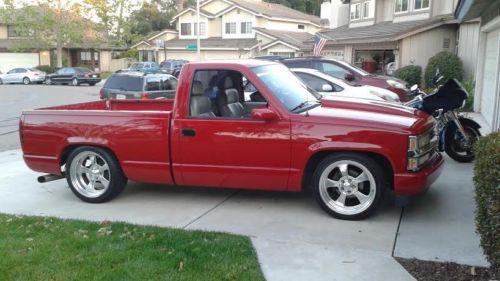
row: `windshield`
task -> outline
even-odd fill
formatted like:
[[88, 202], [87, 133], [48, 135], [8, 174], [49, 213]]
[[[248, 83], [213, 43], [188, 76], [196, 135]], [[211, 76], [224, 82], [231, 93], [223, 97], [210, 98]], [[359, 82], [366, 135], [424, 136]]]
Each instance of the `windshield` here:
[[298, 109], [304, 109], [309, 108], [309, 106], [318, 104], [318, 99], [320, 95], [310, 88], [306, 86], [303, 82], [284, 65], [265, 65], [267, 66], [254, 67], [252, 70], [261, 80], [271, 92], [281, 103], [288, 111], [297, 112]]
[[353, 65], [347, 63], [343, 61], [337, 61], [337, 63], [341, 64], [350, 69], [358, 74], [363, 76], [370, 75], [370, 73], [369, 73], [364, 70]]

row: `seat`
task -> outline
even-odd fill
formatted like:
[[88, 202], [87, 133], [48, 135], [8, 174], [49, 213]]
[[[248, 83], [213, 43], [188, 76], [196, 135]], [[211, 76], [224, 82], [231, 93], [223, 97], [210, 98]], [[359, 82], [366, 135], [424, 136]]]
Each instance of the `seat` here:
[[212, 103], [209, 98], [203, 95], [203, 84], [199, 81], [194, 81], [192, 87], [191, 93], [190, 110], [190, 115], [194, 117], [205, 117], [212, 118], [216, 117], [212, 110]]
[[224, 87], [225, 91], [220, 96], [217, 100], [218, 108], [219, 106], [219, 111], [223, 117], [243, 118], [245, 111], [243, 105], [239, 101], [239, 94], [236, 88], [233, 87], [233, 83], [231, 77], [225, 77]]

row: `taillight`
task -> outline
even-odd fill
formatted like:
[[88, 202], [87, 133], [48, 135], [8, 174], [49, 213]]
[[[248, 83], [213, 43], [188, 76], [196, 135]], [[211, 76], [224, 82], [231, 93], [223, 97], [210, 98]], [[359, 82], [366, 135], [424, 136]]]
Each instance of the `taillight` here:
[[151, 98], [150, 93], [145, 92], [141, 94], [141, 100], [149, 100]]

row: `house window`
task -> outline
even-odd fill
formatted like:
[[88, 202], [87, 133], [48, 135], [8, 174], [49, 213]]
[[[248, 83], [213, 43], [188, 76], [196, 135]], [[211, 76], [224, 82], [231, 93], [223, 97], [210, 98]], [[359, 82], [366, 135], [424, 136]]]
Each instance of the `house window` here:
[[299, 24], [298, 27], [298, 29], [303, 30], [305, 29], [305, 26], [303, 24]]
[[225, 24], [225, 34], [236, 34], [236, 23], [234, 22], [229, 22]]
[[351, 20], [355, 20], [360, 19], [361, 15], [361, 3], [357, 3], [359, 4], [355, 4], [351, 5], [351, 9], [350, 16]]
[[191, 32], [191, 23], [181, 23], [181, 35], [189, 35], [193, 34]]
[[415, 6], [414, 8], [415, 10], [428, 9], [430, 5], [430, 0], [415, 0]]
[[407, 12], [408, 10], [408, 0], [395, 0], [395, 12], [398, 13]]
[[[94, 61], [94, 65], [98, 65], [99, 63], [99, 53], [94, 51], [81, 51], [80, 54], [80, 60], [79, 64], [82, 65], [86, 65], [90, 66], [92, 65], [92, 61]], [[94, 56], [92, 60], [92, 55]]]
[[[203, 22], [201, 22], [200, 25], [200, 36], [205, 36], [206, 34], [206, 24]], [[197, 25], [197, 23], [194, 23], [194, 30], [193, 34], [196, 35], [197, 35], [198, 30]]]
[[368, 1], [363, 3], [363, 18], [369, 18], [370, 16], [370, 2]]
[[241, 22], [241, 34], [248, 34], [252, 33], [252, 22]]

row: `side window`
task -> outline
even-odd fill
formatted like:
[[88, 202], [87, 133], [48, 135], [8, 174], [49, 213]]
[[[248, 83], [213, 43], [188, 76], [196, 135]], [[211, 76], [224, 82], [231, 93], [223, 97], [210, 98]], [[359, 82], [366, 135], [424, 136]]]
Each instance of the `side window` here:
[[327, 84], [329, 85], [331, 84], [327, 81], [318, 77], [309, 74], [303, 73], [298, 73], [297, 75], [311, 88], [319, 92], [324, 92], [323, 87], [323, 85]]
[[160, 81], [161, 83], [160, 77], [148, 77], [146, 81], [146, 86], [145, 90], [148, 91], [159, 91], [160, 89]]
[[67, 68], [65, 74], [70, 75], [74, 75], [76, 73], [75, 69], [69, 68]]
[[18, 68], [16, 72], [19, 73], [26, 73], [27, 72], [26, 69], [20, 68]]
[[345, 75], [349, 73], [351, 73], [350, 72], [337, 65], [332, 63], [320, 62], [319, 62], [315, 68], [323, 72], [338, 78], [343, 79], [344, 79]]
[[[251, 83], [240, 72], [231, 70], [200, 70], [195, 73], [191, 88], [190, 105], [190, 116], [196, 117], [215, 118], [249, 119], [251, 110], [257, 106], [266, 106], [265, 99], [261, 96], [260, 100], [264, 104], [248, 104], [246, 103], [254, 100], [249, 96], [256, 93], [260, 94]], [[253, 93], [247, 93], [246, 90], [251, 88], [255, 89]]]

